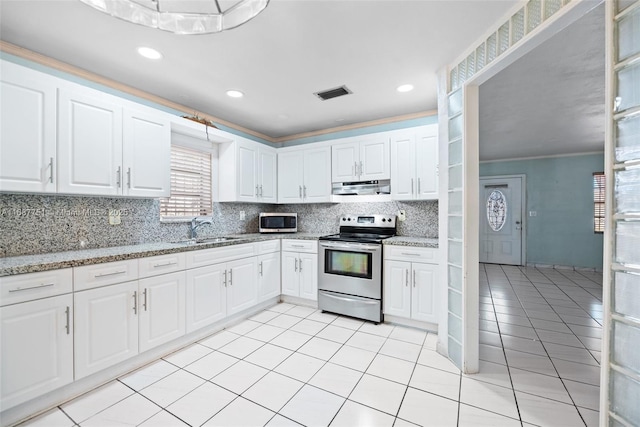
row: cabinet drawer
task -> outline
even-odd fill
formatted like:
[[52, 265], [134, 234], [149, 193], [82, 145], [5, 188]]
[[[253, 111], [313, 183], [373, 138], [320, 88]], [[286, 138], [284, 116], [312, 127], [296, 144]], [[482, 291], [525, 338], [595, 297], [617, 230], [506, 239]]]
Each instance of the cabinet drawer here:
[[280, 240], [272, 240], [270, 241], [259, 242], [257, 243], [258, 247], [258, 253], [261, 254], [271, 253], [280, 251]]
[[139, 278], [154, 276], [186, 269], [186, 257], [184, 253], [173, 253], [175, 254], [162, 255], [144, 258], [139, 259]]
[[438, 263], [438, 248], [430, 248], [407, 246], [385, 245], [384, 248], [384, 258], [396, 260], [432, 263]]
[[247, 243], [245, 244], [232, 245], [223, 247], [200, 250], [188, 252], [186, 258], [186, 265], [187, 269], [199, 267], [253, 256], [257, 255], [256, 244], [252, 243]]
[[0, 305], [3, 306], [72, 292], [73, 288], [73, 276], [71, 268], [57, 270], [17, 275], [13, 276], [0, 277]]
[[284, 239], [282, 242], [282, 250], [285, 251], [300, 252], [313, 253], [317, 253], [317, 249], [318, 245], [316, 240], [301, 240]]
[[77, 267], [73, 268], [74, 290], [78, 291], [95, 288], [112, 284], [135, 280], [138, 278], [138, 264], [137, 260], [127, 260]]

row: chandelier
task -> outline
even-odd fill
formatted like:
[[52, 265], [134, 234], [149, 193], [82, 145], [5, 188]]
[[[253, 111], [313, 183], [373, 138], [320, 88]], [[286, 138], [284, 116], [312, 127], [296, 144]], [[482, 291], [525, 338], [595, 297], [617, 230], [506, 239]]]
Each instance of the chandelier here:
[[202, 34], [215, 33], [235, 28], [249, 21], [266, 8], [269, 0], [109, 0], [79, 0], [100, 11], [115, 17], [137, 24], [179, 34]]

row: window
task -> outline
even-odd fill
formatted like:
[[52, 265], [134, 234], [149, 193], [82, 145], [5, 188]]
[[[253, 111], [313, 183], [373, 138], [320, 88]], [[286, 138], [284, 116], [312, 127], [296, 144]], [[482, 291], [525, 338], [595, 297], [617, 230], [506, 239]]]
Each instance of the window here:
[[594, 208], [594, 233], [603, 233], [605, 225], [605, 177], [604, 172], [593, 173]]
[[172, 145], [171, 154], [171, 196], [160, 200], [160, 216], [166, 218], [204, 216], [212, 214], [212, 156], [211, 152], [199, 150], [177, 145]]

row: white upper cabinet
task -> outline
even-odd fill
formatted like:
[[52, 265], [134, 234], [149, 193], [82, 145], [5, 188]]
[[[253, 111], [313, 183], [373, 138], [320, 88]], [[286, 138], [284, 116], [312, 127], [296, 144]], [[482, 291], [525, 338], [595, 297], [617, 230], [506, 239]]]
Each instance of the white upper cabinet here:
[[346, 143], [337, 144], [332, 147], [332, 182], [347, 182], [390, 179], [389, 148], [389, 137], [383, 134], [370, 137]]
[[270, 203], [275, 203], [277, 199], [276, 192], [277, 169], [276, 156], [276, 150], [253, 141], [239, 137], [233, 142], [222, 144], [220, 148], [220, 201], [236, 201]]
[[24, 68], [3, 60], [0, 65], [0, 191], [32, 192], [47, 193], [56, 191], [57, 180], [55, 175], [56, 169], [56, 87], [54, 79], [42, 73]]
[[391, 143], [391, 192], [394, 200], [425, 200], [438, 198], [438, 178], [437, 125], [430, 125], [413, 130], [406, 130], [393, 135]]
[[61, 88], [59, 92], [58, 119], [58, 132], [59, 136], [58, 147], [59, 157], [58, 162], [59, 192], [64, 193], [100, 195], [118, 195], [122, 193], [122, 109], [110, 96], [102, 97], [99, 92], [83, 88]]
[[170, 193], [170, 175], [171, 137], [170, 122], [166, 116], [155, 114], [153, 110], [141, 110], [125, 109], [123, 117], [123, 177], [126, 176], [126, 182], [123, 186], [123, 194], [131, 196], [146, 197], [168, 197]]
[[278, 153], [278, 203], [316, 203], [329, 202], [331, 197], [331, 153], [329, 145], [322, 147]]

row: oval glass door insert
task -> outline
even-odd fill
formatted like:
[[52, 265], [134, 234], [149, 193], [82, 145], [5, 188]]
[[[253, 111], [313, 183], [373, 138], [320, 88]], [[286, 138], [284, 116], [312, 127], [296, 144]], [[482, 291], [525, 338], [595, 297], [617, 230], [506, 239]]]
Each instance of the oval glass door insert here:
[[507, 214], [507, 203], [505, 195], [501, 191], [496, 189], [490, 193], [487, 199], [487, 218], [489, 225], [493, 231], [500, 231], [505, 225]]

